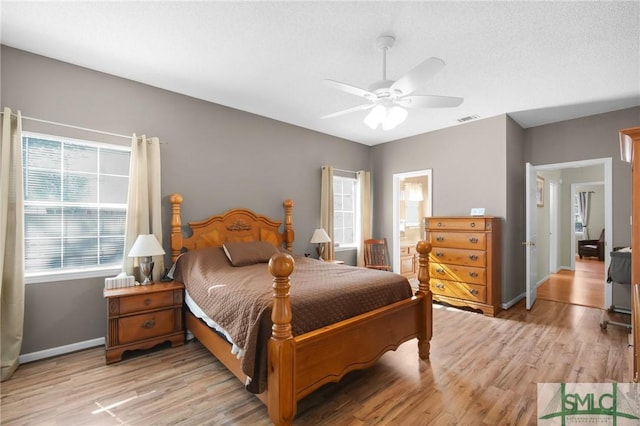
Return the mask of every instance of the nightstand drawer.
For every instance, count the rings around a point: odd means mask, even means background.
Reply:
[[[119,314],[123,314],[139,312],[144,310],[148,310],[173,306],[174,304],[174,291],[164,291],[162,292],[135,295],[120,298]]]
[[[118,334],[119,344],[125,344],[164,335],[169,334],[175,331],[174,316],[174,309],[169,309],[161,311],[122,318],[119,321]]]

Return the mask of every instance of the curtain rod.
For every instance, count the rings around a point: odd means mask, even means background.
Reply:
[[[343,169],[335,168],[334,166],[333,170],[341,172],[348,173],[357,174],[358,172],[356,171],[352,171]],[[324,169],[326,166],[321,167]]]
[[[80,130],[112,136],[123,138],[130,140],[132,136],[128,135],[124,135],[110,132],[104,131],[88,128],[72,125],[51,121],[30,117],[22,115],[21,118],[24,119],[43,123],[48,124]],[[16,113],[11,113],[12,115],[17,117]],[[0,114],[4,114],[4,111],[0,111]],[[166,142],[159,142],[162,144],[166,144]],[[136,138],[140,139],[140,135]]]

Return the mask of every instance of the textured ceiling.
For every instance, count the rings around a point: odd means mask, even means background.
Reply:
[[[508,113],[525,128],[557,121],[640,105],[640,2],[265,2],[154,2],[0,2],[2,44],[187,95],[369,145],[394,140],[459,124],[457,119],[474,115],[483,118]],[[417,93],[465,97],[464,103],[455,109],[411,109],[407,121],[392,131],[371,130],[362,123],[366,110],[324,121],[318,117],[363,103],[360,98],[322,85],[323,79],[333,79],[365,88],[382,77],[382,59],[374,41],[381,33],[395,36],[396,44],[387,56],[387,78],[396,79],[428,57],[440,57],[448,64]]]

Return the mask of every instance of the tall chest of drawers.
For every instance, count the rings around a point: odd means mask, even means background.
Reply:
[[[430,273],[430,287],[434,299],[456,306],[465,306],[482,311],[485,315],[494,316],[501,311],[501,256],[500,245],[501,235],[500,231],[501,219],[494,217],[426,217],[425,222],[427,240],[432,244],[429,269]]]

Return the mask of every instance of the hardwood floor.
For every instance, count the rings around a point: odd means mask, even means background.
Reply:
[[[326,385],[300,402],[295,425],[536,425],[536,395],[538,382],[627,382],[631,380],[626,329],[611,327],[604,331],[599,328],[600,310],[588,307],[539,300],[531,311],[525,311],[523,301],[495,318],[452,308],[434,305],[434,332],[429,363],[418,359],[416,341],[407,342],[395,352],[388,352],[373,368],[348,374],[341,383]],[[180,347],[159,350],[105,366],[104,348],[96,348],[20,366],[11,379],[1,384],[1,424],[10,425],[268,425],[269,421],[266,409],[256,397],[246,392],[242,384],[196,341]]]
[[[540,285],[537,290],[537,299],[554,301],[604,309],[604,289],[605,273],[604,262],[594,259],[580,258],[576,256],[575,271],[562,270],[555,274],[551,274],[548,280]]]

